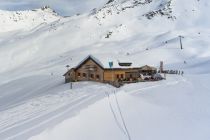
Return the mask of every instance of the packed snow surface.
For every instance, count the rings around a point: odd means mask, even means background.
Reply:
[[[87,13],[70,17],[62,17],[56,14],[53,10],[48,8],[25,11],[10,12],[6,11],[0,11],[0,84],[0,140],[90,140],[122,140],[126,139],[139,140],[166,140],[171,139],[178,140],[209,140],[210,118],[210,89],[208,83],[210,79],[210,21],[208,17],[210,1],[194,0],[190,2],[186,0],[111,0],[102,7],[95,9]],[[164,68],[170,70],[179,70],[184,71],[184,76],[178,75],[167,75],[166,80],[155,82],[128,84],[118,89],[106,84],[91,82],[78,82],[73,84],[72,91],[69,84],[65,84],[63,75],[66,71],[66,65],[74,67],[90,54],[102,62],[107,67],[109,61],[114,61],[114,66],[119,61],[130,61],[136,66],[151,65],[158,68],[160,61],[164,61]],[[180,35],[183,49],[180,48]]]
[[[199,77],[194,76],[178,77],[169,77],[168,80],[155,83],[142,83],[126,86],[116,92],[117,99],[120,105],[122,113],[126,123],[131,139],[136,140],[140,139],[147,140],[155,139],[162,140],[172,139],[171,140],[183,139],[199,140],[197,139],[207,140],[210,138],[209,131],[209,123],[210,110],[208,107],[210,104],[209,99],[209,89],[205,83],[209,78],[204,75],[198,78],[203,80],[195,80]],[[121,120],[119,111],[117,108],[116,98],[112,90],[110,93],[110,98],[105,98],[95,103],[89,107],[81,111],[79,115],[66,120],[52,128],[46,130],[40,134],[29,139],[30,140],[64,140],[75,139],[79,140],[90,139],[96,139],[105,140],[109,139],[116,140],[127,140],[127,135],[123,129],[123,124]],[[109,105],[110,101],[117,118],[116,121],[109,106]],[[120,128],[117,122],[118,120],[121,127]],[[195,86],[196,82],[198,86]],[[98,92],[100,95],[102,92]]]

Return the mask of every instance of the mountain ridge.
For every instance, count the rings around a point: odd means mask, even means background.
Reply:
[[[175,19],[175,16],[172,15],[172,10],[171,6],[172,0],[165,0],[162,2],[158,4],[153,0],[126,0],[122,1],[110,0],[101,8],[92,10],[91,15],[95,15],[97,19],[103,19],[107,16],[114,14],[121,14],[121,12],[125,12],[126,10],[131,9],[138,7],[143,8],[148,5],[154,8],[152,9],[146,10],[142,16],[144,16],[149,19],[151,19],[155,16],[157,15],[169,17],[167,18],[171,19]],[[98,16],[99,15],[101,16]]]
[[[0,25],[1,27],[0,32],[6,32],[18,30],[28,30],[32,29],[37,26],[44,23],[50,23],[62,18],[61,16],[48,6],[44,6],[44,7],[38,9],[30,10],[16,11],[12,11],[0,10],[0,18],[1,16]]]
[[[8,35],[1,38],[0,42],[2,53],[0,53],[9,63],[5,63],[1,60],[3,66],[0,70],[0,72],[15,68],[20,64],[30,63],[33,60],[42,62],[45,59],[55,59],[52,57],[64,56],[68,58],[67,53],[68,52],[77,59],[89,54],[95,54],[95,50],[93,48],[99,49],[99,48],[107,49],[105,52],[110,55],[107,48],[119,46],[117,51],[113,52],[116,56],[133,57],[132,59],[137,59],[138,55],[146,50],[155,50],[155,48],[174,45],[179,46],[178,36],[180,35],[184,36],[184,45],[192,46],[201,44],[201,39],[193,39],[192,34],[205,37],[207,32],[202,28],[195,26],[197,20],[197,16],[193,18],[194,14],[201,16],[197,11],[191,11],[189,10],[197,6],[204,4],[196,1],[190,5],[185,5],[185,8],[180,8],[184,3],[188,3],[187,0],[179,1],[162,0],[160,1],[156,0],[147,4],[138,6],[134,8],[129,8],[123,11],[118,15],[115,7],[112,3],[108,3],[109,6],[99,7],[96,13],[92,12],[65,18],[59,16],[53,17],[51,22],[44,24],[43,20],[34,26],[21,31],[17,31],[17,34]],[[172,16],[176,16],[176,20],[172,20],[166,16],[157,15],[150,19],[143,16],[147,12],[160,9],[167,5],[167,2],[172,2],[171,4],[173,13],[168,13]],[[187,52],[186,56],[207,56],[209,54],[200,49],[201,54],[197,54],[194,50],[199,51],[199,48],[193,47]],[[173,52],[164,50],[163,56],[158,56],[160,60],[168,61]],[[83,52],[80,56],[70,53],[79,49],[84,48]],[[167,63],[180,63],[185,60],[179,58]],[[155,58],[154,60],[146,63],[158,65]],[[10,48],[11,52],[6,52],[3,48]],[[202,44],[206,45],[209,42],[205,39]],[[188,12],[182,13],[182,10],[184,10],[189,8]],[[193,17],[186,22],[185,17]],[[131,1],[124,1],[123,5],[128,3],[126,2],[135,2],[130,0]],[[111,13],[106,12],[110,9],[115,11]],[[20,63],[14,62],[14,58]],[[135,57],[131,56],[133,54],[137,55]],[[52,53],[44,54],[49,51]],[[99,50],[96,52],[100,53]]]

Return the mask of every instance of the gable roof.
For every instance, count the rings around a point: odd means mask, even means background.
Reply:
[[[103,65],[98,59],[91,55],[88,56],[81,61],[75,68],[76,71],[78,68],[79,68],[85,63],[89,60],[91,60],[95,63],[101,68],[104,69],[104,66]]]
[[[157,68],[150,66],[146,65],[139,68],[142,70],[157,70]]]
[[[65,76],[71,71],[74,71],[74,68],[72,68],[69,70],[64,74],[62,75]]]

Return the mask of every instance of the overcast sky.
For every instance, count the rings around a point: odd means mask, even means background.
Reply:
[[[0,0],[0,9],[5,10],[11,10],[9,11],[18,10],[25,10],[39,8],[45,5],[49,5],[51,7],[60,14],[63,15],[72,15],[77,13],[81,13],[92,10],[94,8],[101,6],[109,0]]]

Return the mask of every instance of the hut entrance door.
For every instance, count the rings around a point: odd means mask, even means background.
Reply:
[[[86,65],[86,69],[88,74],[88,77],[87,77],[89,81],[95,81],[95,73],[97,70],[96,66],[88,65]]]

